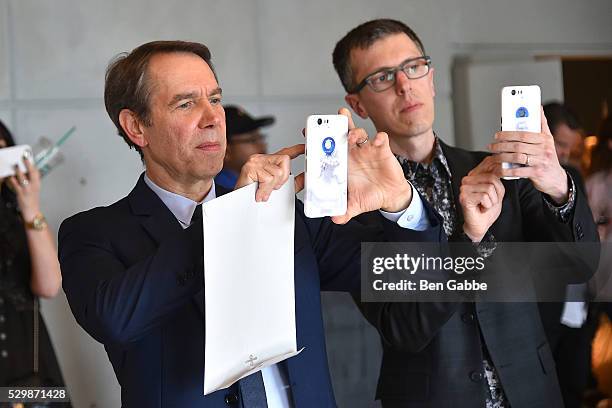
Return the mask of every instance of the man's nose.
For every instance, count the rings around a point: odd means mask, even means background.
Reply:
[[[223,116],[219,109],[215,109],[215,106],[209,103],[205,103],[203,107],[199,124],[200,129],[201,128],[214,127],[218,126],[223,119]]]
[[[412,85],[412,80],[408,78],[408,77],[404,71],[400,70],[398,70],[395,75],[395,85],[396,91],[398,94],[402,94],[406,92],[411,89]]]

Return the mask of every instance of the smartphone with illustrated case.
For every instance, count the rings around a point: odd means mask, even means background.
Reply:
[[[306,217],[313,218],[328,216],[344,215],[347,209],[348,149],[348,118],[343,115],[312,115],[307,118],[306,131],[306,152],[304,209]]]
[[[26,174],[27,170],[23,161],[26,158],[32,161],[32,148],[28,145],[18,145],[13,147],[0,148],[0,178],[6,178],[15,175],[15,165],[19,166],[20,171]]]
[[[540,87],[536,85],[531,86],[510,86],[502,88],[501,97],[501,108],[502,112],[501,119],[501,131],[521,131],[541,133],[541,92]],[[502,168],[510,168],[523,167],[525,163],[502,163]],[[504,177],[504,179],[516,179],[519,177]]]

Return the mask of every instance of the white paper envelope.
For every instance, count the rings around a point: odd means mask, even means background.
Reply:
[[[294,182],[291,176],[282,188],[273,192],[267,202],[255,202],[256,183],[250,185],[203,204],[205,307],[205,350],[204,395],[228,387],[240,379],[266,367],[298,354],[296,340],[294,275]]]

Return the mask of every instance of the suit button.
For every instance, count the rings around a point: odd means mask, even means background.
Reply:
[[[238,403],[238,396],[235,394],[229,394],[225,395],[225,403],[228,405],[237,405]]]
[[[465,313],[463,314],[462,314],[461,318],[464,323],[469,324],[474,322],[475,318],[474,314],[470,313]]]
[[[478,371],[472,371],[470,374],[470,379],[474,382],[479,382],[483,380],[483,376],[482,372]]]

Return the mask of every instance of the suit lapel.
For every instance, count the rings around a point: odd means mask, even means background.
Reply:
[[[462,178],[466,176],[471,169],[476,165],[472,157],[467,154],[462,154],[464,151],[451,147],[439,139],[440,144],[452,175],[451,180],[452,189],[457,218],[457,225],[463,225],[463,215],[459,201],[460,187]]]
[[[195,295],[194,295],[192,299],[198,309],[202,315],[203,318],[205,318],[205,299],[204,294],[205,292],[204,287]],[[219,197],[230,192],[230,190],[223,187],[219,185],[215,184],[215,189],[216,197]],[[202,273],[204,272],[202,269]],[[204,263],[201,264],[204,265]]]
[[[128,195],[131,208],[134,215],[142,217],[141,225],[157,246],[166,237],[173,235],[182,230],[182,228],[172,213],[155,193],[148,187],[144,181],[144,174],[143,172],[132,192]],[[197,294],[193,296],[192,300],[199,311],[204,315],[204,289],[202,288]]]
[[[133,214],[139,216],[143,216],[142,221],[142,226],[154,241],[158,245],[163,239],[163,238],[180,230],[181,227],[172,213],[155,193],[148,187],[144,181],[144,172],[140,177],[137,184],[129,195],[129,201]]]

